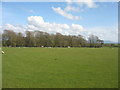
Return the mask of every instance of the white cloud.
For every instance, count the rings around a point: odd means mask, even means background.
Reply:
[[[67,8],[66,6],[64,10],[67,12],[71,11],[75,12],[79,12],[83,10],[79,10],[81,9],[79,7],[75,7],[68,5]]]
[[[36,26],[37,24],[37,26],[43,23],[44,23],[44,21],[42,17],[40,16],[31,16],[27,18],[28,22],[28,24],[35,25]]]
[[[117,25],[112,25],[114,26],[108,26],[100,27],[86,28],[84,33],[82,34],[87,37],[88,36],[91,34],[98,36],[100,39],[114,41],[112,42],[117,42],[118,40],[118,29]]]
[[[6,30],[4,29],[10,30],[14,30],[16,32],[25,32],[27,27],[24,25],[16,25],[6,24],[2,26],[2,30]]]
[[[77,16],[75,16],[67,12],[68,10],[68,9],[64,10],[63,11],[60,7],[56,8],[52,7],[53,10],[57,13],[69,19],[74,20],[79,20],[81,18]],[[76,9],[70,8],[69,9],[70,11],[70,9],[74,10]]]
[[[27,28],[26,29],[33,31],[34,30],[38,30],[38,28],[33,25],[26,25]]]
[[[76,4],[80,5],[84,5],[88,7],[89,8],[96,8],[97,6],[93,0],[76,0]]]
[[[2,27],[0,25],[0,29],[3,28],[3,29],[14,30],[16,32],[21,32],[23,33],[28,30],[30,31],[39,30],[44,32],[53,33],[59,32],[60,33],[64,35],[82,35],[86,38],[91,34],[98,36],[100,39],[113,41],[116,42],[118,41],[118,30],[117,25],[110,26],[100,27],[102,26],[98,27],[88,28],[82,28],[84,27],[78,24],[73,24],[69,25],[67,24],[51,23],[44,21],[44,19],[40,16],[30,16],[26,19],[28,19],[28,24],[26,25],[15,25],[7,24]]]
[[[35,13],[34,10],[28,10],[29,13]]]
[[[40,16],[32,16],[28,17],[28,22],[30,25],[34,25],[31,27],[35,28],[35,27],[39,30],[40,30],[51,33],[52,32],[53,33],[58,32],[64,34],[65,34],[66,30],[70,35],[71,30],[72,31],[76,32],[74,31],[77,30],[80,32],[84,30],[84,29],[81,25],[75,24],[70,25],[64,24],[53,23],[45,22],[43,18]]]
[[[15,25],[7,24],[3,26],[3,29],[13,30],[17,32],[25,32],[27,30],[31,31],[38,30],[45,32],[51,33],[55,33],[58,32],[65,35],[65,34],[69,35],[67,34],[72,34],[76,35],[79,34],[84,31],[84,29],[81,25],[77,24],[67,25],[69,24],[63,24],[53,23],[45,22],[43,18],[40,16],[30,16],[26,19],[28,20],[28,24],[26,25]]]
[[[71,12],[80,12],[84,11],[83,6],[87,7],[88,8],[95,8],[99,6],[95,4],[93,0],[64,0],[67,2],[67,6],[63,9],[60,8],[62,7],[58,7],[56,8],[52,7],[52,8],[54,11],[62,16],[66,17],[67,19],[74,20],[78,20],[82,17],[79,16],[76,16],[70,13]]]
[[[71,29],[79,31],[83,30],[83,27],[77,24],[72,24],[71,27]]]

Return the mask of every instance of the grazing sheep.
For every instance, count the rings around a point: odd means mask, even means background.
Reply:
[[[4,51],[2,51],[2,54],[4,54]]]
[[[67,47],[70,48],[70,46]]]

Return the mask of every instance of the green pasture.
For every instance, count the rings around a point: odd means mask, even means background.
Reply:
[[[3,80],[2,84],[3,88],[117,88],[118,86],[118,49],[116,48],[10,48],[4,47],[3,50],[6,53],[2,55],[2,57],[3,75]]]

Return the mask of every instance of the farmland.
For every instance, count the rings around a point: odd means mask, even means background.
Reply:
[[[3,88],[117,88],[118,82],[118,49],[116,48],[65,48],[10,48],[4,47],[3,50],[6,54],[3,54]]]

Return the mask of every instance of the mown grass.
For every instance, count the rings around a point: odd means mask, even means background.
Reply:
[[[117,88],[118,86],[118,49],[116,48],[66,48],[3,48],[5,54],[3,54],[3,88]]]

